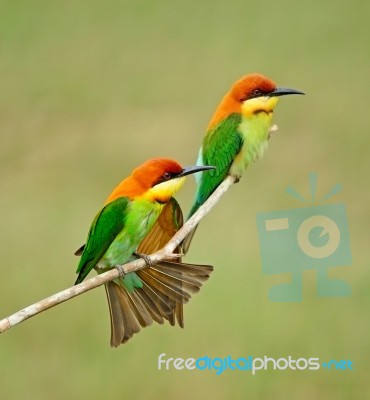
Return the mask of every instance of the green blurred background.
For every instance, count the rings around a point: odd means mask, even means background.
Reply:
[[[104,290],[100,288],[19,325],[0,336],[0,399],[51,399],[186,398],[319,399],[369,398],[369,233],[369,131],[366,106],[370,105],[369,76],[369,2],[229,1],[222,4],[212,1],[7,1],[0,3],[0,166],[1,268],[0,315],[4,317],[25,306],[73,284],[77,260],[72,253],[85,239],[91,220],[115,184],[145,159],[155,156],[170,156],[185,164],[193,164],[204,131],[213,110],[232,82],[246,73],[258,71],[271,77],[280,85],[304,90],[308,96],[281,98],[274,120],[280,127],[263,160],[254,165],[203,222],[187,260],[214,264],[215,270],[210,280],[186,307],[186,329],[158,326],[148,327],[127,344],[113,351],[109,346],[109,319]],[[344,189],[327,203],[345,202],[349,221],[353,259],[352,267],[333,268],[330,275],[350,282],[354,294],[347,298],[317,298],[315,271],[305,272],[303,303],[269,303],[267,293],[272,284],[289,281],[289,274],[276,277],[262,274],[256,226],[256,213],[302,206],[283,191],[290,184],[308,198],[308,172],[319,173],[318,195],[323,195],[338,182]],[[354,371],[263,371],[254,376],[244,371],[226,371],[218,377],[214,371],[157,371],[157,357],[161,352],[170,357],[247,357],[319,357],[321,361],[351,359]],[[184,209],[188,211],[196,184],[190,179],[178,197]]]

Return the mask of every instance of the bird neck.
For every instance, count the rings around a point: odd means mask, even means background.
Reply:
[[[238,128],[239,131],[242,135],[244,140],[248,142],[258,142],[262,141],[267,140],[268,136],[269,129],[271,125],[272,113],[267,114],[265,113],[259,113],[248,116],[242,116],[240,124]]]
[[[255,98],[249,99],[243,102],[241,106],[241,112],[245,118],[251,117],[257,114],[263,114],[272,115],[274,109],[278,101],[277,97],[262,96],[262,97]]]
[[[208,131],[212,130],[215,126],[228,117],[232,114],[241,113],[241,106],[240,102],[233,98],[228,94],[222,99],[222,100],[212,117],[207,128],[207,132]]]
[[[264,113],[272,116],[273,111],[277,103],[278,99],[277,97],[272,97],[264,96],[250,99],[246,100],[242,103],[228,94],[222,99],[222,100],[211,119],[206,131],[212,130],[220,121],[224,120],[232,114],[242,114],[246,118],[253,118],[257,114]]]
[[[115,200],[120,197],[126,197],[132,200],[145,200],[151,202],[157,202],[163,204],[168,202],[183,185],[185,181],[185,177],[177,178],[165,181],[152,187],[148,187],[139,180],[132,176],[130,176],[124,180],[115,188],[107,199],[105,205]]]
[[[152,187],[140,196],[140,197],[148,200],[152,202],[157,202],[163,204],[168,202],[174,195],[183,185],[185,181],[185,177],[180,177],[182,178],[177,178],[169,180],[156,185]]]
[[[120,182],[114,189],[107,199],[105,205],[115,200],[120,197],[126,197],[132,200],[143,195],[149,188],[144,187],[142,183],[136,179],[131,176]]]

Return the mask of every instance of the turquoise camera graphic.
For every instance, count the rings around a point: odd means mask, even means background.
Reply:
[[[291,273],[292,277],[291,282],[273,286],[269,292],[269,300],[277,302],[302,302],[303,272],[307,270],[317,270],[317,291],[319,296],[329,297],[334,296],[348,296],[352,293],[348,283],[342,280],[332,279],[328,276],[329,268],[351,265],[352,261],[348,223],[344,204],[332,204],[320,205],[320,203],[334,195],[342,188],[337,185],[315,204],[315,196],[317,180],[317,174],[311,173],[309,177],[312,199],[307,201],[291,187],[287,187],[287,192],[294,197],[312,205],[300,208],[261,213],[257,214],[257,225],[263,273],[270,275],[274,274]]]

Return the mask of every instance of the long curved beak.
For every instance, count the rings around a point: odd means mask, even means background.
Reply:
[[[276,88],[275,90],[268,94],[268,96],[273,97],[281,96],[286,95],[296,94],[305,95],[305,93],[301,91],[294,89],[288,88],[284,88],[280,87],[282,88]]]
[[[175,176],[174,177],[174,178],[183,177],[187,175],[193,174],[198,172],[215,169],[217,168],[214,166],[191,166],[189,167],[185,167],[179,175]]]

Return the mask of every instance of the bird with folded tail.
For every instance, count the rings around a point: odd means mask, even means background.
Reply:
[[[282,87],[278,87],[272,80],[260,74],[248,74],[235,82],[223,98],[213,114],[206,131],[198,156],[197,165],[212,165],[216,167],[214,170],[196,175],[197,183],[197,189],[194,201],[188,216],[188,220],[209,197],[227,176],[231,175],[237,183],[249,165],[262,156],[267,147],[273,113],[279,98],[283,96],[295,94],[305,94],[299,90]],[[195,229],[183,241],[183,248],[184,254],[188,251]]]

